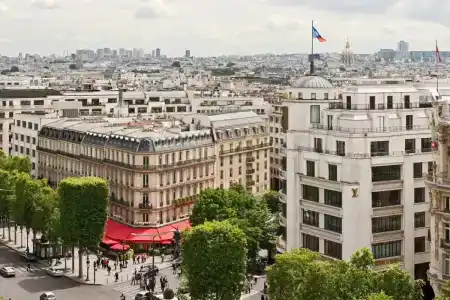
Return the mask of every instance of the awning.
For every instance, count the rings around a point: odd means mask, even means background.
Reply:
[[[111,250],[118,251],[127,251],[130,247],[129,245],[125,244],[121,245],[123,244],[117,243],[119,244],[116,244],[110,247]]]
[[[102,241],[103,244],[109,245],[113,245],[118,243],[118,242],[107,237],[104,237]]]
[[[131,243],[151,243],[168,244],[172,243],[173,237],[173,231],[177,230],[182,231],[190,227],[189,220],[185,220],[158,228],[137,228],[126,225],[118,222],[108,218],[105,228],[105,239],[115,241],[115,243],[119,243],[123,241]]]

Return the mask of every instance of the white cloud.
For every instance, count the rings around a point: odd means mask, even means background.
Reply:
[[[135,17],[139,19],[154,19],[168,17],[173,16],[173,11],[168,7],[166,3],[163,2],[163,0],[155,0],[151,1],[143,1],[145,2],[149,2],[143,6],[141,6],[136,10]]]
[[[33,6],[43,9],[53,9],[58,8],[60,7],[59,2],[58,0],[32,0],[31,2]]]
[[[1,2],[0,3],[0,13],[8,11],[8,7],[5,3]]]

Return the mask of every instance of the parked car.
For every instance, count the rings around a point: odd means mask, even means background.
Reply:
[[[0,270],[0,274],[5,277],[14,277],[16,274],[15,269],[12,267],[2,267]]]
[[[20,255],[20,258],[25,261],[28,262],[36,262],[37,260],[36,256],[33,256],[35,255],[29,253],[27,254],[28,253],[24,253]]]
[[[62,277],[63,275],[63,271],[60,269],[55,268],[51,267],[46,270],[47,274],[48,274],[53,277]]]
[[[54,293],[52,292],[45,292],[40,296],[39,300],[56,300],[56,297]]]

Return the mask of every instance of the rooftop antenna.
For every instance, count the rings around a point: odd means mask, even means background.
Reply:
[[[310,70],[310,75],[313,75],[314,73],[314,33],[313,29],[314,25],[314,20],[312,20],[311,27],[311,53]]]

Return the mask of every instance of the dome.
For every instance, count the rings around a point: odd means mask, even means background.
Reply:
[[[292,87],[297,88],[324,88],[328,89],[329,88],[333,88],[333,85],[326,79],[320,76],[308,75],[310,76],[306,76],[302,77],[296,81],[292,84]]]

